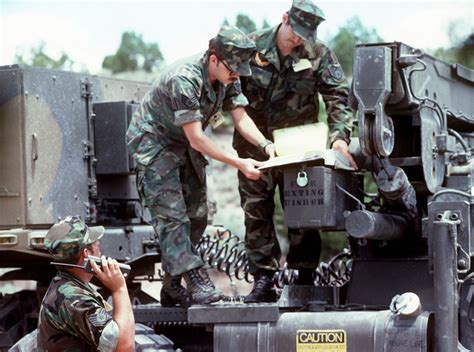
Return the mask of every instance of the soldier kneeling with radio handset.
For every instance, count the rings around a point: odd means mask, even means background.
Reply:
[[[135,321],[123,272],[129,271],[129,266],[117,263],[116,259],[101,257],[99,240],[104,232],[103,226],[89,227],[78,217],[70,217],[52,226],[46,235],[45,246],[53,256],[58,272],[51,283],[42,302],[39,317],[37,341],[39,350],[54,351],[62,351],[71,349],[81,351],[95,350],[106,351],[134,351]],[[94,275],[110,290],[113,303],[113,309],[89,283]]]

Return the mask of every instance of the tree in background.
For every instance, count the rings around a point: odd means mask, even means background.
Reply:
[[[474,32],[470,32],[464,28],[464,23],[460,22],[455,23],[451,23],[449,29],[449,36],[451,44],[449,48],[438,48],[433,53],[434,56],[446,61],[454,63],[459,63],[474,70]]]
[[[248,34],[258,30],[257,26],[253,20],[247,15],[243,14],[237,14],[234,26],[240,29],[245,33]],[[266,19],[264,19],[262,25],[260,29],[270,28],[270,25]],[[227,19],[224,19],[222,26],[223,25],[231,25]]]
[[[235,26],[243,31],[244,33],[248,34],[253,32],[257,30],[256,24],[255,23],[249,16],[242,14],[238,14],[236,18],[236,21]]]
[[[157,43],[145,43],[141,35],[133,32],[123,32],[121,42],[117,52],[113,55],[109,55],[104,58],[102,65],[103,68],[111,70],[113,74],[122,72],[142,70],[149,72],[153,72],[163,63],[164,59]]]
[[[353,55],[354,48],[357,44],[364,43],[382,42],[383,40],[374,28],[365,28],[360,20],[356,15],[347,20],[345,24],[339,28],[339,32],[327,41],[329,46],[335,53],[347,77],[352,75]]]
[[[17,50],[15,57],[15,62],[19,64],[31,65],[36,67],[56,69],[71,70],[74,64],[67,54],[63,52],[58,60],[54,59],[45,52],[45,42],[41,42],[35,47],[30,49],[29,55],[25,55]]]
[[[265,29],[271,27],[267,20],[265,19],[264,18],[261,29]]]
[[[458,48],[458,52],[457,56],[458,58],[458,62],[472,69],[474,69],[474,33],[470,33],[465,39]]]

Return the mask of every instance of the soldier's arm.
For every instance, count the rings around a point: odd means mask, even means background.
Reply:
[[[248,115],[243,107],[238,107],[230,111],[235,127],[240,134],[249,142],[256,146],[263,146],[264,152],[272,159],[275,155],[275,148],[273,143],[266,142],[267,140],[257,127],[252,119]]]
[[[258,179],[260,176],[260,172],[256,167],[260,166],[262,163],[259,162],[252,159],[242,159],[222,149],[211,139],[204,134],[202,128],[202,124],[199,120],[194,122],[186,123],[182,125],[183,130],[192,148],[207,156],[225,163],[238,169],[247,177],[251,179]]]
[[[353,112],[349,103],[349,91],[348,84],[343,71],[334,53],[328,47],[326,52],[322,57],[319,74],[321,82],[320,87],[320,92],[325,103],[328,117],[329,137],[331,148],[342,153],[349,162],[353,168],[358,169],[355,161],[349,151],[349,145],[352,128]]]
[[[90,261],[96,276],[111,292],[113,304],[113,319],[118,326],[119,330],[119,333],[116,352],[129,352],[134,351],[135,324],[133,312],[124,276],[119,268],[116,260],[111,258],[106,259],[105,256],[102,256],[102,265],[100,268],[94,261]]]
[[[328,47],[322,57],[318,72],[320,80],[319,91],[325,103],[328,117],[329,139],[331,145],[337,140],[344,140],[348,145],[352,129],[353,112],[349,103],[349,87],[343,71],[334,53]]]
[[[67,334],[75,336],[97,350],[104,351],[116,351],[119,341],[120,330],[112,315],[110,310],[105,306],[103,300],[96,295],[92,294],[90,291],[76,286],[72,288],[65,285],[66,289],[62,288],[58,290],[65,298],[61,304],[57,316],[59,328]]]

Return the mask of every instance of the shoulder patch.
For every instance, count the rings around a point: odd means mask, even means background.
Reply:
[[[87,318],[91,324],[95,327],[99,327],[104,325],[110,320],[110,316],[107,311],[103,308],[100,308],[96,310],[95,314],[89,315]]]
[[[187,96],[183,95],[182,98],[182,100],[185,106],[191,109],[197,109],[195,108],[199,106],[199,100],[197,96],[195,95]]]
[[[243,89],[241,89],[241,84],[240,80],[236,80],[233,84],[236,90],[237,89],[239,92]]]
[[[265,67],[269,65],[270,63],[261,53],[257,52],[255,56],[255,61],[257,65],[261,67]]]
[[[334,63],[330,65],[329,66],[328,68],[331,75],[336,81],[342,81],[344,78],[344,73],[341,66],[338,64],[334,64]]]

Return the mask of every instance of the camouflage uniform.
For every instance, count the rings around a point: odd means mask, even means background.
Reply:
[[[129,150],[137,162],[137,185],[142,202],[151,212],[152,220],[160,245],[163,269],[172,275],[177,275],[202,266],[203,263],[194,246],[207,226],[207,211],[205,181],[205,167],[207,163],[203,155],[192,149],[181,126],[189,122],[201,121],[204,130],[208,125],[210,118],[221,110],[228,111],[248,105],[248,101],[241,91],[240,81],[227,85],[218,82],[214,89],[210,84],[208,78],[208,51],[204,54],[185,59],[178,62],[161,72],[144,98],[139,109],[133,117],[127,133],[127,141]],[[250,74],[248,60],[254,49],[254,44],[246,36],[244,41],[235,39],[233,31],[224,27],[216,38],[216,47],[235,71],[241,74]],[[238,43],[239,51],[234,51]]]
[[[39,351],[115,351],[119,335],[119,329],[111,314],[111,306],[106,303],[98,292],[87,283],[82,281],[71,273],[60,270],[53,279],[44,297],[39,314],[38,333],[37,338]],[[88,245],[98,240],[103,235],[104,227],[88,227],[78,217],[69,217],[50,228],[46,237],[45,246],[57,261],[66,261]]]
[[[107,326],[116,324],[113,320],[111,313],[111,308],[91,286],[83,282],[70,273],[60,271],[51,283],[43,300],[39,318],[38,335],[38,344],[39,350],[52,351],[96,351],[101,344],[101,351],[115,351],[118,338],[118,326]]]
[[[281,60],[276,42],[276,36],[280,26],[259,31],[248,35],[256,42],[257,50],[251,60],[252,76],[242,78],[242,89],[250,103],[245,109],[265,137],[271,140],[273,130],[281,128],[317,122],[319,109],[318,94],[321,94],[326,105],[330,134],[329,138],[331,145],[335,140],[342,139],[348,143],[352,126],[352,112],[348,105],[349,95],[347,81],[335,55],[326,45],[315,39],[317,25],[325,19],[321,10],[307,0],[295,0],[289,14],[289,22],[294,33],[305,39],[304,43],[293,50],[291,54]],[[259,269],[277,270],[280,249],[276,239],[274,225],[272,221],[274,209],[274,194],[277,184],[280,190],[280,198],[283,203],[283,178],[282,171],[268,171],[257,181],[248,181],[239,172],[239,190],[245,215],[247,253],[250,259],[250,270],[253,274]],[[289,229],[290,251],[287,260],[290,267],[311,269],[316,267],[319,260],[321,239],[317,230],[300,231]],[[241,158],[267,159],[266,155],[243,139],[239,133],[235,131],[233,145]],[[298,70],[296,63],[307,60],[311,67]]]

